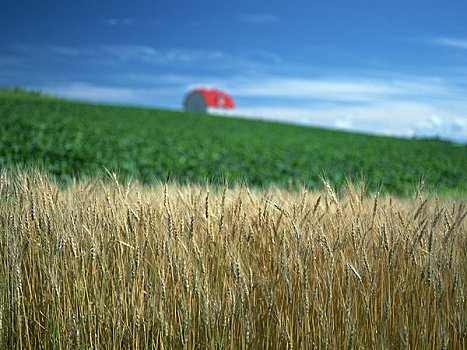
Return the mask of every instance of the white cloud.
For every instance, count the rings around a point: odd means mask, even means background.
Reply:
[[[200,69],[206,71],[211,70],[213,74],[220,73],[225,74],[226,70],[247,73],[251,71],[259,71],[263,70],[267,67],[275,67],[283,62],[280,56],[270,52],[258,50],[254,50],[247,53],[236,52],[234,53],[217,50],[176,48],[168,49],[159,49],[151,46],[139,45],[103,45],[93,48],[93,56],[109,62],[140,63],[152,65],[176,65],[180,67],[184,65],[195,72]]]
[[[272,77],[263,77],[241,78],[234,80],[226,81],[225,85],[235,96],[246,97],[283,98],[292,99],[330,101],[340,102],[371,103],[378,99],[386,100],[390,98],[415,98],[419,96],[445,99],[458,94],[452,91],[441,81],[430,79],[415,79],[411,78],[401,79],[384,79],[344,78],[310,78]]]
[[[37,59],[40,57],[45,57],[50,59],[59,57],[74,58],[81,56],[91,56],[95,54],[95,50],[90,47],[79,47],[60,45],[52,45],[54,44],[42,45],[18,44],[14,46],[14,51],[27,58],[31,60]]]
[[[109,26],[120,26],[118,25],[128,26],[134,24],[134,20],[128,18],[120,19],[113,18],[109,18],[104,21],[104,25],[105,24]]]
[[[75,57],[82,56],[98,58],[105,60],[110,63],[114,63],[116,59],[123,61],[129,61],[158,64],[179,63],[190,63],[200,61],[204,62],[209,61],[222,61],[226,59],[232,60],[237,56],[229,55],[221,51],[213,50],[187,49],[158,49],[152,46],[140,45],[92,45],[78,47],[59,45],[36,45],[18,44],[13,48],[19,53],[28,57],[34,58],[51,56],[52,57]]]
[[[266,13],[253,13],[249,14],[245,14],[238,17],[237,18],[238,20],[252,24],[258,24],[269,23],[278,22],[279,18],[275,15]]]
[[[150,85],[154,86],[155,84],[160,85],[170,86],[174,85],[179,86],[190,86],[190,88],[194,81],[201,79],[197,76],[193,75],[188,75],[172,73],[158,74],[129,73],[124,73],[114,77],[114,82],[131,84],[144,85]],[[205,81],[210,78],[204,78],[204,82]]]
[[[167,107],[163,102],[175,96],[175,100],[179,100],[180,90],[178,87],[170,87],[160,86],[145,88],[137,88],[129,86],[124,86],[102,85],[85,82],[75,81],[76,82],[58,83],[54,84],[34,85],[28,86],[28,88],[56,96],[80,100],[108,103],[127,104]]]
[[[343,116],[343,117],[335,119],[334,124],[335,127],[341,129],[347,129],[351,130],[354,126],[354,124],[352,116]]]
[[[161,50],[150,46],[138,45],[104,45],[95,48],[95,52],[94,53],[96,56],[104,54],[124,61],[130,61],[157,64],[184,64],[196,62],[217,61],[225,59],[225,55],[222,51],[208,50],[173,49],[167,49]]]
[[[454,117],[448,118],[442,118],[435,114],[431,116],[424,121],[416,125],[415,131],[415,135],[423,137],[436,137],[447,138],[456,141],[463,142],[467,142],[467,118]]]
[[[18,44],[13,47],[14,55],[30,62],[40,60],[50,62],[59,60],[62,66],[73,59],[85,59],[87,64],[108,66],[125,65],[125,69],[131,68],[130,64],[138,65],[145,64],[154,66],[169,65],[180,67],[184,65],[188,68],[194,70],[198,67],[205,70],[212,70],[214,75],[217,71],[225,74],[225,70],[242,72],[259,71],[263,70],[267,67],[276,67],[284,61],[280,56],[271,52],[259,50],[254,50],[246,52],[228,52],[212,49],[165,48],[163,49],[146,45],[112,45],[108,44],[79,46]]]
[[[248,82],[245,84],[240,83],[238,87],[234,87],[234,92],[240,96],[282,97],[298,99],[309,98],[329,100],[338,100],[355,101],[366,100],[371,96],[395,92],[395,90],[389,86],[377,84],[370,82],[361,82],[340,80],[312,79],[282,78],[272,78],[260,81]]]
[[[208,26],[216,26],[220,23],[218,19],[211,19],[207,20],[198,20],[192,21],[190,22],[190,26],[196,28]]]
[[[316,107],[312,105],[301,107],[279,106],[273,107],[267,105],[236,109],[236,113],[248,117],[274,120],[295,123],[305,125],[349,130],[376,134],[409,137],[417,136],[424,137],[439,137],[461,142],[467,142],[467,116],[463,118],[452,113],[424,103],[386,101],[370,105],[354,107],[336,105],[324,108]]]
[[[44,92],[52,94],[57,96],[94,101],[113,101],[130,100],[134,98],[137,92],[134,89],[122,87],[107,86],[103,86],[82,82],[71,82],[69,83],[46,86],[42,86],[41,88]]]
[[[66,46],[56,45],[48,45],[46,48],[47,50],[55,55],[67,56],[72,57],[76,57],[84,55],[88,55],[92,52],[88,49],[79,48]]]
[[[450,38],[446,37],[438,37],[433,39],[433,41],[435,44],[447,47],[461,49],[467,49],[467,39]]]

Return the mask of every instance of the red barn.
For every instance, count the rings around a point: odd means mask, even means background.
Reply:
[[[216,113],[225,114],[232,110],[235,106],[233,98],[227,93],[217,89],[201,88],[197,88],[187,94],[183,103],[185,110],[189,111],[200,112]]]

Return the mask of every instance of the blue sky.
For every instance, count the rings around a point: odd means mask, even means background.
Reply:
[[[19,86],[77,99],[95,101],[179,109],[185,94],[190,88],[201,85],[220,88],[232,93],[237,105],[236,114],[289,121],[296,123],[403,136],[435,136],[467,143],[467,0],[435,1],[380,0],[362,1],[198,1],[17,1],[3,1],[0,16],[0,86]]]

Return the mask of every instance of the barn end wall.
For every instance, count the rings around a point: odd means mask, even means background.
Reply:
[[[195,91],[196,92],[192,92],[186,96],[184,103],[184,109],[188,111],[199,112],[206,112],[207,110],[207,106],[205,102],[204,97],[199,93]]]

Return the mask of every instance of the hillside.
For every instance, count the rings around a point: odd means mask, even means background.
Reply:
[[[320,186],[323,174],[339,189],[347,180],[358,181],[364,178],[369,188],[401,194],[412,192],[422,177],[428,189],[447,194],[465,195],[467,188],[467,147],[438,140],[412,140],[373,136],[267,122],[155,109],[92,104],[63,100],[20,91],[0,90],[0,164],[2,168],[29,166],[39,166],[66,181],[72,178],[101,175],[105,169],[116,172],[119,176],[136,178],[144,183],[170,179],[179,181],[202,182],[242,181],[255,186],[274,184],[285,186],[298,184],[313,187]]]

